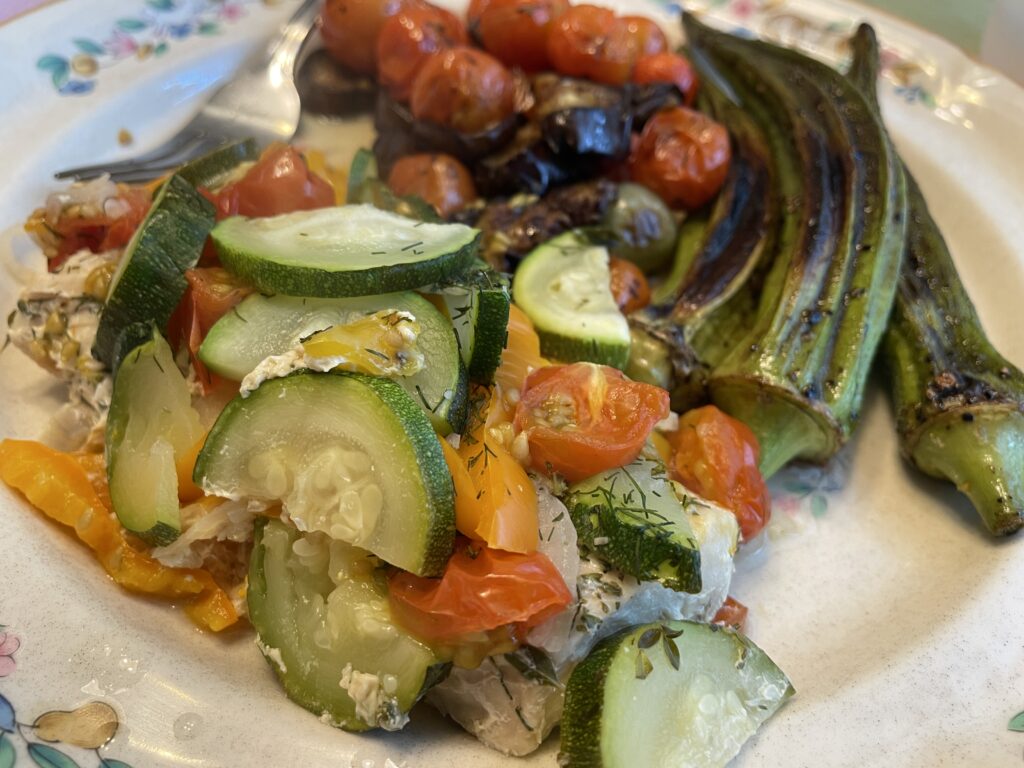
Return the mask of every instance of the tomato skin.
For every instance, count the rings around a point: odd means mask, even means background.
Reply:
[[[116,198],[106,201],[105,209],[116,208],[117,216],[110,215],[105,210],[89,216],[77,216],[62,212],[56,221],[47,224],[51,232],[59,238],[56,253],[48,259],[48,270],[54,271],[76,252],[85,248],[96,253],[126,246],[133,234],[147,214],[151,204],[152,194],[147,188],[118,184]]]
[[[370,75],[377,71],[377,41],[385,21],[403,6],[403,0],[326,0],[320,18],[321,32],[326,50],[340,63],[356,73]]]
[[[623,16],[620,21],[625,24],[628,32],[633,41],[637,57],[654,55],[668,50],[668,42],[666,36],[657,23],[647,17],[637,16]]]
[[[476,27],[476,33],[483,47],[508,67],[518,66],[527,72],[543,71],[551,67],[547,46],[549,33],[555,23],[569,7],[568,0],[488,0],[488,4],[479,15]]]
[[[686,107],[692,106],[696,97],[698,86],[698,79],[695,69],[689,61],[681,55],[665,52],[640,57],[636,63],[633,74],[633,81],[637,83],[669,83],[675,85],[683,95]]]
[[[441,579],[422,578],[400,570],[389,578],[389,602],[394,616],[402,625],[427,642],[450,642],[468,634],[486,631],[513,624],[521,634],[560,612],[571,603],[573,598],[557,568],[542,553],[518,554],[492,549],[460,538]]]
[[[216,193],[201,190],[215,204],[218,220],[231,216],[266,217],[301,210],[310,210],[334,205],[335,197],[334,190],[328,182],[310,171],[300,153],[293,147],[282,144],[271,144],[242,178],[228,184]]]
[[[650,302],[651,293],[649,285],[643,272],[636,264],[624,259],[612,257],[610,261],[610,286],[617,305],[622,312],[627,314],[647,306]]]
[[[570,482],[577,482],[607,470],[623,466],[638,456],[655,424],[665,418],[669,411],[669,394],[664,390],[647,384],[631,381],[615,368],[587,363],[541,367],[527,376],[513,421],[516,432],[526,432],[533,469],[546,474],[557,472]]]
[[[748,614],[748,607],[730,596],[728,596],[713,618],[711,623],[732,627],[741,633],[744,629]]]
[[[199,267],[184,272],[188,286],[168,325],[168,337],[173,347],[186,346],[198,380],[205,392],[214,385],[214,377],[198,357],[198,350],[210,328],[224,315],[255,289],[219,267]]]
[[[677,107],[659,112],[647,122],[630,157],[630,169],[633,179],[654,191],[672,208],[696,209],[708,202],[718,193],[726,178],[731,160],[731,147],[728,133],[725,127],[705,115],[685,107]]]
[[[378,80],[398,101],[406,101],[411,93],[413,80],[426,62],[433,56],[449,48],[469,43],[467,33],[461,20],[449,11],[427,3],[410,1],[405,3],[404,7],[384,22],[377,41]]]
[[[416,195],[434,207],[442,218],[447,218],[477,198],[476,190],[469,172],[464,165],[455,158],[446,154],[417,154],[400,158],[392,167],[387,180],[388,185],[398,196]]]
[[[415,118],[446,126],[463,133],[474,133],[488,129],[511,115],[514,110],[515,84],[511,73],[496,59],[485,52],[467,47],[455,47],[431,58],[420,71],[414,81],[410,106]]]
[[[627,23],[616,17],[611,10],[592,5],[582,4],[570,7],[557,21],[549,32],[547,50],[548,56],[556,71],[566,76],[588,78],[598,82],[613,85],[622,85],[628,81],[637,55],[636,41],[631,34]]]
[[[761,531],[770,518],[770,497],[765,481],[758,468],[759,446],[754,433],[741,422],[727,415],[714,406],[706,406],[686,412],[680,417],[679,430],[669,437],[674,450],[669,470],[672,477],[694,492],[729,509],[737,518],[743,540],[748,541]]]

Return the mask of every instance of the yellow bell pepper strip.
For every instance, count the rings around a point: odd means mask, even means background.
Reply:
[[[200,569],[169,568],[131,546],[126,532],[115,519],[107,502],[93,485],[105,484],[105,478],[95,471],[102,458],[83,457],[81,464],[75,456],[52,449],[38,442],[6,439],[0,442],[0,479],[13,489],[20,491],[36,508],[55,521],[74,529],[75,535],[92,550],[102,566],[116,583],[132,592],[172,599],[191,599],[185,609],[190,618],[202,628],[219,631],[237,622],[238,616],[230,600],[207,571]]]

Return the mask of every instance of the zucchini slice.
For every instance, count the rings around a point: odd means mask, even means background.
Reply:
[[[475,257],[480,232],[462,224],[440,224],[417,221],[367,205],[345,205],[262,218],[232,217],[218,223],[211,234],[223,265],[265,292],[302,296],[327,297],[361,296],[413,289],[438,281],[464,270]]]
[[[176,173],[195,187],[202,187],[212,190],[217,190],[229,181],[235,174],[243,163],[252,163],[260,157],[260,151],[254,139],[250,138],[240,141],[230,142],[184,165]]]
[[[439,441],[428,419],[403,389],[390,380],[357,374],[300,371],[283,378],[267,380],[245,398],[237,397],[221,413],[196,461],[194,481],[209,494],[236,499],[244,497],[283,502],[284,512],[303,530],[324,532],[336,539],[367,549],[389,564],[423,576],[441,575],[454,544],[454,489]]]
[[[693,594],[700,593],[702,588],[700,548],[689,521],[692,498],[681,499],[661,462],[640,457],[629,465],[606,472],[571,486],[566,504],[577,532],[579,545],[625,573],[643,581],[657,580],[669,588]]]
[[[787,678],[767,655],[743,635],[729,628],[683,621],[633,626],[603,640],[573,671],[566,689],[559,765],[575,768],[633,768],[637,766],[686,766],[690,768],[719,768],[726,765],[763,723],[795,692]]]
[[[121,363],[116,373],[106,427],[105,446],[110,497],[114,511],[123,526],[153,545],[167,545],[180,534],[177,459],[188,453],[203,434],[198,413],[192,407],[188,384],[176,366],[169,345],[155,329],[151,329],[149,340],[134,348]]]
[[[258,645],[291,699],[336,727],[356,732],[378,727],[396,731],[408,722],[408,712],[423,692],[446,672],[429,648],[399,629],[390,619],[386,583],[377,573],[379,562],[368,553],[319,533],[303,533],[280,521],[263,519],[257,522],[255,544],[250,563],[247,597],[250,619],[258,634]]]
[[[119,339],[123,342],[125,329],[134,322],[164,328],[188,286],[183,272],[194,266],[198,260],[207,236],[214,224],[214,208],[189,182],[174,174],[159,190],[147,215],[131,239],[112,279],[106,302],[99,321],[93,351],[95,357],[112,368],[116,354],[125,355],[130,349],[119,348]]]
[[[200,347],[198,356],[211,371],[235,381],[240,381],[267,357],[282,354],[292,349],[304,338],[316,332],[361,316],[388,309],[405,310],[414,315],[421,328],[418,344],[426,359],[425,368],[415,375],[394,379],[425,411],[437,431],[444,435],[461,431],[465,422],[467,403],[467,384],[465,368],[460,359],[457,341],[447,318],[425,298],[410,292],[376,296],[330,299],[251,295],[215,323]]]
[[[541,341],[541,350],[544,355],[565,362],[586,361],[624,368],[628,362],[630,346],[630,330],[626,319],[616,304],[610,288],[609,254],[604,246],[594,244],[581,233],[571,231],[557,237],[534,249],[519,265],[513,283],[513,296],[516,303],[529,317],[535,326]]]
[[[440,298],[444,303],[454,328],[462,358],[467,368],[470,379],[476,383],[489,384],[499,364],[507,338],[507,329],[511,302],[508,281],[505,276],[480,261],[463,277],[452,284],[438,288]]]

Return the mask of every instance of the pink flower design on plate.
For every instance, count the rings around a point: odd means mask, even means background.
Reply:
[[[13,657],[20,646],[20,640],[12,634],[0,632],[0,678],[6,677],[14,671],[16,663]]]
[[[224,20],[229,21],[235,21],[245,15],[245,9],[241,4],[237,3],[226,2],[222,6],[219,12],[219,17]]]
[[[730,10],[740,19],[745,19],[751,16],[757,9],[755,3],[751,0],[734,0]]]
[[[132,37],[122,32],[115,30],[109,40],[105,41],[104,45],[109,53],[116,58],[121,58],[132,55],[136,52],[138,45]]]

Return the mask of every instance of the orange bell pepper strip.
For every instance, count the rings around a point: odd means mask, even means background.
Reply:
[[[94,458],[83,458],[81,463],[75,456],[52,449],[38,442],[6,439],[0,442],[0,477],[8,486],[19,491],[38,509],[52,519],[73,529],[77,537],[92,550],[97,559],[113,580],[128,591],[171,599],[190,599],[185,609],[192,620],[202,628],[220,631],[237,622],[238,616],[230,600],[207,570],[167,567],[130,544],[127,533],[115,519],[108,504],[94,486],[105,485],[105,477],[96,471],[101,462]]]

